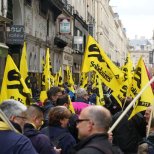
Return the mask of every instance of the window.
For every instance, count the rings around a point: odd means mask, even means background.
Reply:
[[[24,0],[25,5],[32,6],[32,0]]]
[[[49,5],[48,2],[49,1],[41,0],[39,2],[39,9],[40,15],[44,16],[45,18],[47,16],[48,8],[49,6],[47,5]]]

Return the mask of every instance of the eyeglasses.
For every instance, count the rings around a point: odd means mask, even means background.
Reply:
[[[22,116],[15,116],[22,119],[24,120],[27,120],[27,118]]]
[[[77,119],[76,122],[78,124],[84,121],[90,121],[90,119]]]

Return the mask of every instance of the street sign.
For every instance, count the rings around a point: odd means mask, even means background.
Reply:
[[[9,44],[18,45],[23,44],[24,40],[24,26],[22,25],[12,25],[10,28],[10,30],[11,31],[7,32],[7,36],[6,43]]]

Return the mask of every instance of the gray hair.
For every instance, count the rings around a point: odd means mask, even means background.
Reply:
[[[20,116],[23,112],[27,110],[27,107],[25,105],[18,101],[12,99],[8,99],[8,100],[3,101],[1,105],[0,103],[0,108],[4,113],[7,117],[9,119],[13,116]]]
[[[112,117],[110,111],[104,107],[100,106],[90,106],[86,108],[84,108],[88,111],[87,114],[88,118],[93,121],[96,127],[97,128],[101,128],[102,130],[102,127],[105,131],[109,131],[108,130],[110,126],[112,121]]]
[[[88,94],[86,90],[83,88],[78,88],[76,91],[76,95],[78,98],[82,98],[84,95]]]

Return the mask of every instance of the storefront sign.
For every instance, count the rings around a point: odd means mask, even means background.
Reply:
[[[24,26],[20,25],[12,25],[10,28],[10,30],[7,34],[7,44],[23,44],[24,40]]]

